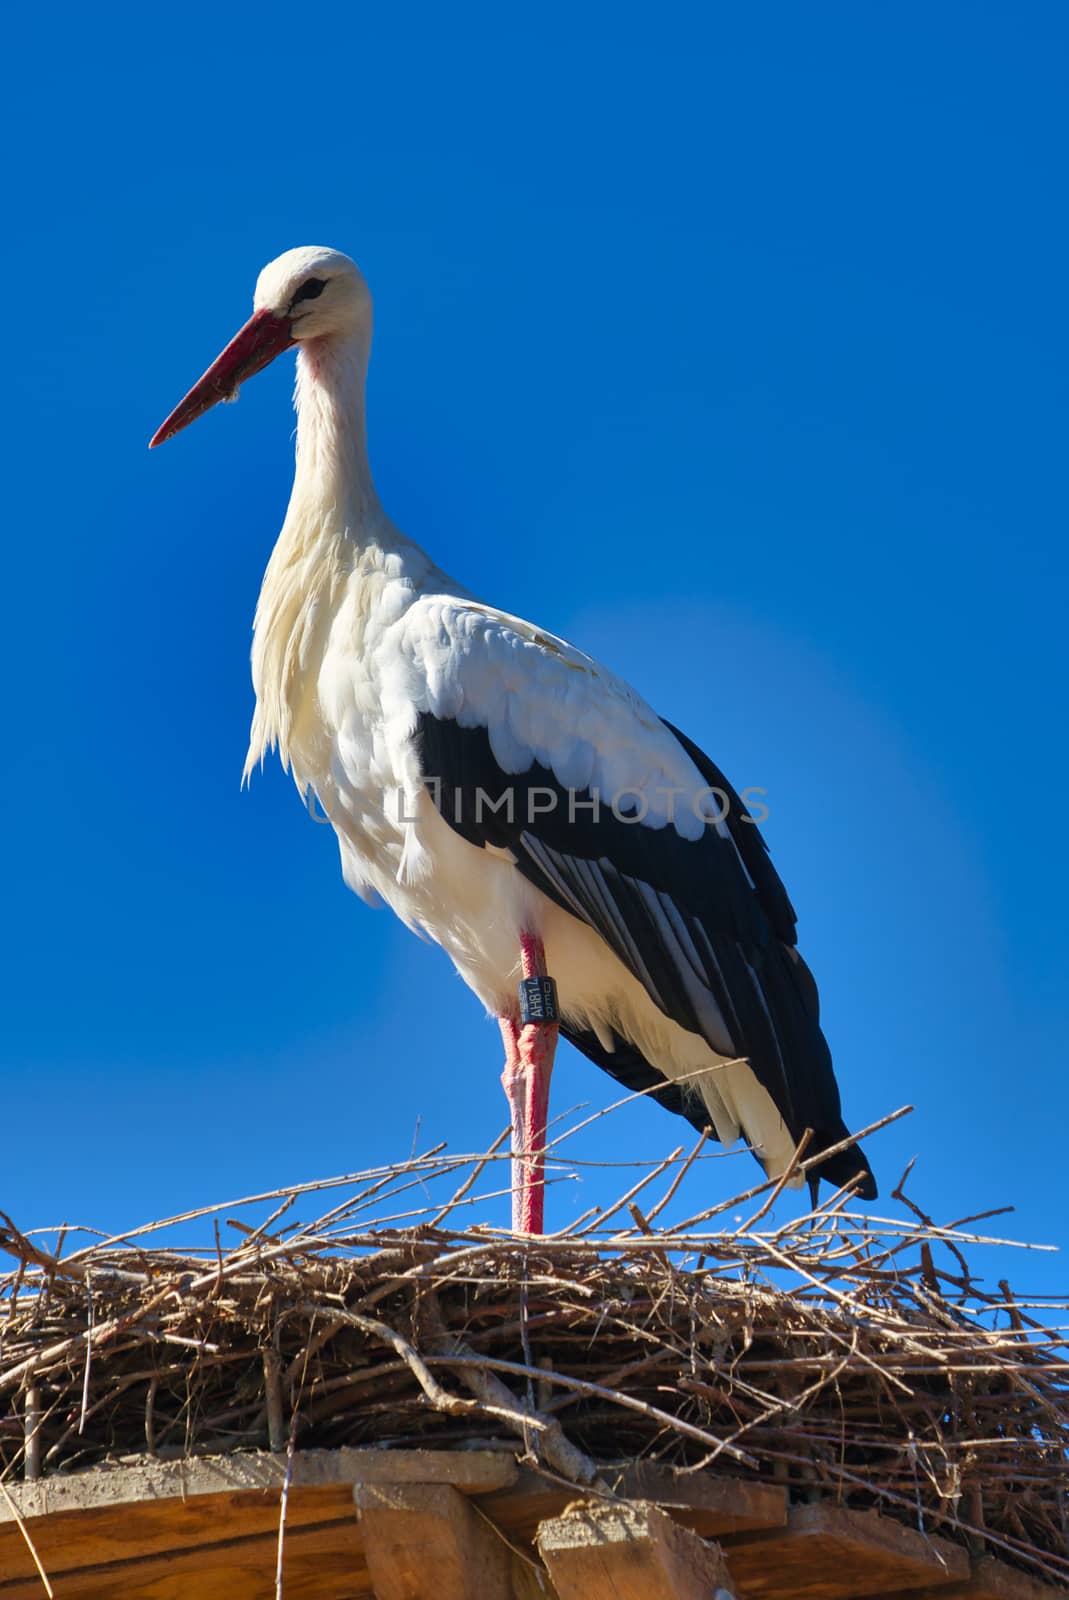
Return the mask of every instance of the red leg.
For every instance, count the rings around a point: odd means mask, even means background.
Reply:
[[[525,1233],[541,1234],[544,1230],[544,1155],[550,1084],[559,1029],[556,1021],[531,1021],[520,1027],[516,1037],[523,1091],[522,1161],[520,1172],[519,1193],[514,1189],[514,1228]],[[521,965],[523,978],[547,977],[544,945],[537,935],[524,932],[521,936]]]
[[[524,1074],[519,1048],[519,1023],[518,1013],[498,1018],[506,1057],[501,1079],[509,1104],[511,1120],[512,1180],[512,1223],[514,1231],[521,1231],[519,1198],[522,1186],[522,1162],[526,1144],[526,1112]]]
[[[544,1155],[550,1083],[558,1034],[558,1023],[541,1020],[521,1024],[518,1007],[498,1019],[507,1057],[501,1079],[510,1107],[512,1131],[512,1224],[515,1232],[542,1233],[544,1228]],[[547,976],[544,947],[539,936],[521,933],[521,968],[523,979]]]

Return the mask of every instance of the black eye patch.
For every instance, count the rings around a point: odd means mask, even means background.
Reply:
[[[296,292],[291,302],[291,308],[300,301],[318,298],[326,286],[326,280],[312,278],[305,281]]]

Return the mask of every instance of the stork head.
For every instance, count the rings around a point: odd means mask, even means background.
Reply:
[[[371,303],[368,287],[352,259],[329,248],[308,246],[285,252],[261,270],[255,289],[253,314],[156,432],[150,443],[150,449],[165,441],[222,400],[235,399],[242,383],[269,364],[282,351],[304,341],[342,337],[364,330],[370,333]]]

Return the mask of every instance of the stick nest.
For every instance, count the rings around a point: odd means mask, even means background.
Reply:
[[[457,1222],[490,1197],[470,1193],[492,1162],[502,1158],[451,1158],[436,1150],[394,1167],[230,1204],[214,1218],[214,1245],[160,1246],[160,1232],[196,1222],[212,1240],[211,1210],[81,1248],[47,1252],[4,1217],[0,1245],[16,1260],[0,1288],[0,1477],[45,1476],[146,1454],[159,1456],[348,1445],[456,1447],[467,1440],[510,1440],[541,1470],[597,1488],[599,1474],[637,1459],[784,1484],[793,1497],[875,1509],[1068,1586],[1066,1347],[1002,1283],[997,1296],[981,1290],[966,1262],[965,1250],[1003,1242],[982,1238],[965,1224],[938,1227],[904,1197],[900,1221],[864,1216],[841,1194],[807,1215],[773,1227],[769,1185],[663,1228],[656,1219],[699,1152],[660,1163],[609,1210],[566,1232],[529,1243],[499,1229]],[[311,1222],[281,1225],[296,1200],[340,1188],[342,1202]],[[236,1205],[275,1206],[257,1228],[227,1217]],[[644,1214],[635,1196],[667,1173],[669,1193]],[[416,1189],[421,1209],[397,1213],[396,1196]],[[445,1204],[422,1204],[434,1184],[446,1183]],[[749,1214],[730,1231],[721,1226],[725,1214]]]

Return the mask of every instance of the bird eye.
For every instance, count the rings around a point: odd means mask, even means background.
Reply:
[[[326,280],[312,278],[305,281],[296,292],[291,303],[291,307],[301,301],[317,298],[323,291],[326,285]]]

